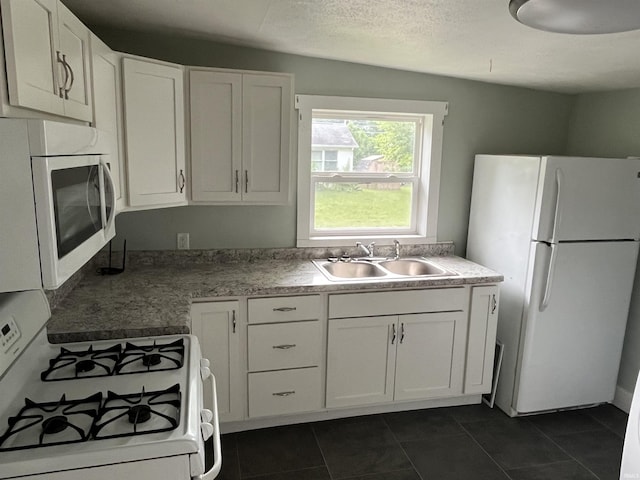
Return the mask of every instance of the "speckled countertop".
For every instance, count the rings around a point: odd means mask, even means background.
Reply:
[[[504,279],[500,274],[464,259],[451,255],[452,246],[438,244],[432,248],[407,251],[404,255],[438,255],[435,261],[444,268],[458,272],[457,276],[425,279],[333,282],[324,277],[308,258],[323,258],[329,251],[306,251],[301,254],[299,249],[265,250],[246,250],[241,254],[215,251],[181,253],[171,252],[138,252],[128,255],[128,266],[125,272],[116,276],[86,275],[79,283],[53,310],[52,317],[47,326],[49,340],[54,343],[185,333],[189,332],[189,313],[191,302],[199,298],[297,294],[395,288],[422,288],[426,287],[500,282]]]

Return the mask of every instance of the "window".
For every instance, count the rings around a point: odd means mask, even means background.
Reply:
[[[298,95],[295,100],[299,113],[298,158],[298,246],[326,246],[350,244],[354,240],[376,240],[382,243],[389,243],[395,238],[411,239],[412,243],[434,242],[436,238],[437,214],[443,122],[448,109],[445,102],[435,102]]]

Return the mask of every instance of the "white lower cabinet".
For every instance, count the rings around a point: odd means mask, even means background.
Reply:
[[[248,372],[247,376],[249,413],[250,418],[314,411],[322,409],[322,347],[321,308],[319,295],[258,298],[248,300]]]
[[[491,392],[498,314],[499,289],[496,285],[478,286],[471,288],[471,304],[469,318],[467,353],[464,387],[464,394],[487,393]]]
[[[400,402],[425,402],[449,397],[456,404],[456,398],[487,393],[491,389],[499,294],[497,285],[481,285],[413,290],[264,297],[192,304],[192,332],[199,338],[204,356],[210,359],[217,380],[221,421],[226,422],[239,420],[282,423],[278,416],[316,412],[331,409],[384,405],[397,410],[392,404]]]
[[[218,302],[194,303],[191,308],[192,333],[198,337],[203,356],[211,361],[211,369],[216,378],[218,408],[221,422],[243,419],[244,413],[241,382],[242,374],[240,356],[239,313],[239,300]],[[206,396],[211,394],[205,390],[205,405],[211,404],[211,399]]]
[[[398,316],[398,330],[394,395],[394,400],[413,400],[458,395],[462,393],[466,333],[465,328],[465,312],[453,312],[431,313]]]
[[[465,334],[464,327],[465,314],[461,312],[428,313],[390,316],[335,319],[329,320],[328,335],[326,404],[327,408],[361,405],[406,400],[417,400],[462,394]]]
[[[315,367],[284,370],[248,373],[249,418],[313,411],[322,409],[321,394],[321,386],[320,369]]]

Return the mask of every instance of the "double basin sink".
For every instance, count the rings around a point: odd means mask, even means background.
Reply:
[[[425,278],[453,276],[457,274],[421,257],[409,257],[397,259],[375,258],[364,257],[346,261],[312,260],[316,267],[331,281],[366,280],[374,280]]]

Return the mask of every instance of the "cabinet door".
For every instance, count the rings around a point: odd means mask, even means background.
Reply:
[[[135,206],[177,205],[186,203],[186,185],[185,168],[183,72],[181,67],[125,58],[123,62],[124,90],[124,103],[129,204]]]
[[[109,134],[110,148],[108,161],[115,183],[117,203],[117,209],[121,210],[126,204],[126,185],[124,175],[124,163],[122,117],[120,56],[92,34],[91,41],[93,92],[93,126]]]
[[[240,420],[243,416],[243,404],[240,400],[242,390],[240,384],[241,378],[240,369],[238,315],[239,301],[227,301],[227,302],[193,303],[191,309],[192,333],[198,337],[200,343],[203,356],[211,361],[211,368],[216,378],[218,408],[221,421]],[[205,405],[211,405],[210,393],[205,389]]]
[[[59,88],[63,82],[59,80],[64,77],[61,63],[57,63],[56,56],[59,51],[58,41],[57,0],[1,0],[2,14],[6,60],[6,67],[10,104],[18,106],[43,111],[64,116],[64,100],[59,94]]]
[[[327,408],[389,402],[393,400],[393,389],[397,335],[396,326],[397,316],[352,318],[334,320],[329,320],[328,333],[327,368],[326,403]]]
[[[438,313],[403,315],[399,317],[398,340],[395,377],[395,400],[421,399],[462,394],[465,335],[465,314],[461,312],[448,312]]]
[[[64,96],[64,112],[66,116],[90,122],[93,118],[92,113],[90,67],[90,32],[63,4],[58,4],[58,17],[59,47],[67,65],[67,75]]]
[[[265,203],[286,203],[288,199],[289,183],[290,127],[292,108],[292,95],[291,78],[282,76],[245,74],[243,78],[243,142],[242,147],[243,169],[243,200],[248,202]]]
[[[464,389],[465,394],[488,393],[491,391],[498,313],[498,300],[499,290],[497,286],[481,286],[472,288],[469,320]]]
[[[238,201],[242,200],[243,176],[241,161],[242,137],[242,75],[237,73],[227,73],[207,71],[190,71],[191,161],[191,198],[195,201]]]

